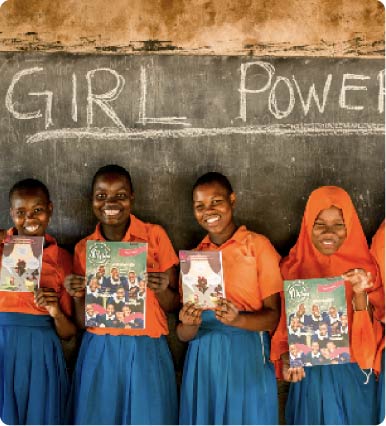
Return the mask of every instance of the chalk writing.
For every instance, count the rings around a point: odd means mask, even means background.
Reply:
[[[174,107],[174,98],[162,103],[162,107],[154,103],[160,116],[148,115],[148,102],[156,85],[158,98],[162,96],[159,92],[162,82],[153,77],[150,83],[147,75],[149,66],[141,64],[139,68],[139,79],[135,80],[132,74],[128,76],[110,67],[101,67],[89,70],[82,76],[77,72],[70,72],[68,82],[60,80],[61,85],[71,84],[69,99],[61,99],[55,89],[35,91],[25,90],[38,80],[42,87],[45,83],[48,71],[42,66],[23,69],[12,76],[5,98],[5,106],[15,120],[44,120],[44,129],[27,137],[28,144],[53,139],[89,138],[114,140],[156,138],[177,138],[240,134],[269,134],[277,136],[375,135],[384,134],[383,118],[385,98],[385,69],[372,76],[339,71],[337,75],[328,72],[324,78],[318,78],[318,88],[311,75],[305,82],[294,74],[289,76],[279,75],[275,66],[266,61],[250,61],[241,64],[234,79],[238,85],[233,86],[234,93],[220,98],[222,103],[216,100],[216,119],[222,125],[213,127],[206,127],[193,116],[164,114],[162,108]],[[66,102],[70,105],[72,122],[78,124],[77,128],[62,127],[58,124],[63,122],[63,118],[53,111],[54,100],[58,104]],[[381,115],[368,122],[358,124],[358,115],[346,115],[364,111],[372,103],[372,110]],[[203,105],[213,104],[208,94],[213,87],[194,86],[193,93],[200,92],[197,97]],[[277,123],[262,124],[258,123],[260,116],[256,111],[264,107]],[[328,110],[329,104],[334,118],[337,107],[346,114],[343,119],[331,123],[331,116]],[[86,111],[86,123],[79,112],[82,101]],[[132,121],[128,123],[127,112],[128,98],[130,103]],[[234,111],[236,105],[239,109],[230,121],[228,109]],[[113,128],[97,122],[102,119],[109,121]],[[304,122],[312,110],[312,123]],[[300,123],[284,123],[292,117]],[[41,103],[40,98],[44,98],[44,113]],[[95,114],[96,109],[100,111],[104,117]],[[221,112],[226,117],[221,123]],[[137,98],[130,98],[135,91]],[[372,97],[367,96],[371,88]],[[80,91],[86,82],[85,90]],[[321,118],[315,120],[317,113]]]

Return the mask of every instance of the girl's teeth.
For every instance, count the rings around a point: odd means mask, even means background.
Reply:
[[[105,210],[105,214],[109,216],[112,215],[117,215],[119,212],[119,210]]]
[[[28,232],[35,232],[38,228],[38,226],[29,226],[25,228]]]
[[[208,223],[210,224],[215,222],[219,220],[219,218],[217,215],[216,217],[212,217],[207,219],[207,223]]]

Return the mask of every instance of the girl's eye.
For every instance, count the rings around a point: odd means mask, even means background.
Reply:
[[[25,213],[24,211],[17,211],[16,214],[16,216],[21,217],[22,217],[26,214]]]
[[[36,214],[41,212],[44,210],[41,208],[36,208],[35,210],[34,208],[34,213],[36,213]]]
[[[123,193],[118,193],[120,194],[117,194],[116,198],[119,199],[125,199],[127,198],[127,194]]]
[[[97,200],[104,200],[106,198],[106,194],[100,193],[101,194],[96,194],[95,197]]]
[[[202,211],[204,207],[203,205],[197,205],[194,207],[196,211]]]

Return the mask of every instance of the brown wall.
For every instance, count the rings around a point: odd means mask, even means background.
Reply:
[[[108,52],[131,53],[158,52],[165,53],[237,55],[242,54],[289,56],[363,56],[382,57],[384,53],[384,5],[373,0],[187,0],[7,0],[0,8],[0,50],[62,50],[76,52]]]

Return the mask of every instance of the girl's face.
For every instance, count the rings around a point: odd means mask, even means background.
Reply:
[[[347,237],[347,231],[341,210],[334,206],[331,207],[320,212],[314,223],[312,231],[312,243],[319,252],[325,255],[332,255],[339,249]]]
[[[47,198],[44,192],[39,189],[27,190],[15,191],[12,195],[11,201],[10,214],[19,235],[40,236],[44,236],[46,230],[48,226],[50,218],[52,214],[53,207],[51,202]]]
[[[125,177],[115,173],[108,173],[98,177],[95,182],[93,189],[92,202],[93,211],[97,219],[104,225],[116,227],[125,226],[129,222],[132,204],[134,197],[129,182]]]
[[[226,189],[222,185],[217,182],[213,182],[196,187],[193,194],[193,207],[194,215],[197,221],[209,234],[213,242],[217,244],[221,244],[231,237],[235,229],[235,225],[233,221],[233,211],[236,197],[234,193],[228,194]]]

